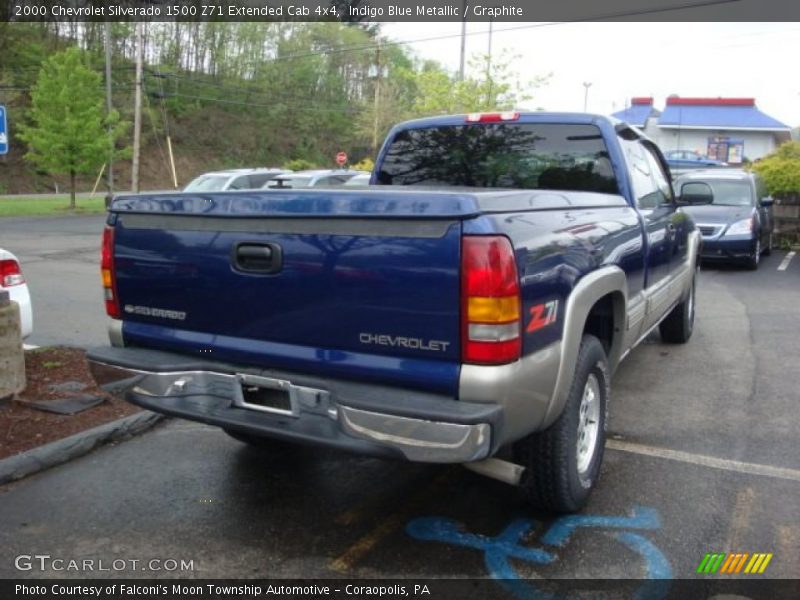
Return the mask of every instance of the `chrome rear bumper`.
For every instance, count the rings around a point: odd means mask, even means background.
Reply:
[[[378,403],[366,408],[362,399],[357,407],[348,405],[347,394],[333,386],[299,385],[290,374],[277,377],[201,369],[195,370],[148,371],[108,363],[89,353],[89,363],[92,374],[99,385],[131,402],[156,412],[203,422],[246,433],[337,447],[360,453],[398,457],[417,462],[446,463],[464,463],[486,458],[492,449],[492,424],[500,419],[499,409],[447,399],[432,403],[426,398],[418,399],[413,391],[405,392],[412,405],[430,405],[431,411],[421,411],[421,415],[390,413]],[[254,406],[245,401],[242,390],[244,379],[250,384],[286,391],[290,400],[290,408],[279,409]],[[431,417],[432,414],[446,414],[447,404],[454,409],[454,422]]]

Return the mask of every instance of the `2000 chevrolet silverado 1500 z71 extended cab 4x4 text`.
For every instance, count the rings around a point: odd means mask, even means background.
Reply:
[[[321,444],[366,454],[437,463],[463,463],[480,472],[521,485],[535,505],[560,512],[580,509],[597,479],[602,461],[611,375],[625,354],[657,325],[665,342],[685,342],[692,334],[699,235],[674,196],[666,163],[656,146],[624,123],[595,115],[494,113],[431,118],[396,125],[381,150],[369,188],[119,196],[111,204],[103,242],[102,270],[112,346],[89,351],[90,363],[100,384],[111,384],[131,402],[151,410],[219,426],[238,439],[258,444],[266,438]],[[494,458],[500,449],[513,448],[513,461]]]

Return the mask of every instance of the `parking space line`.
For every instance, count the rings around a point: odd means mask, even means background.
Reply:
[[[755,502],[755,490],[748,486],[738,492],[735,503],[726,548],[740,548],[750,523]]]
[[[792,481],[800,482],[800,470],[732,460],[645,445],[617,440],[608,440],[606,447],[613,450],[654,457],[728,471],[757,475]]]
[[[40,346],[32,344],[23,344],[23,350],[34,350],[39,348]]]
[[[380,522],[376,527],[360,538],[343,553],[328,565],[331,570],[341,573],[347,573],[382,540],[401,528],[411,516],[429,500],[438,495],[441,489],[458,471],[454,469],[450,469],[436,478],[429,484],[424,486],[405,503],[402,508],[391,514]]]
[[[365,498],[355,506],[339,514],[334,518],[334,522],[338,525],[347,526],[352,526],[362,520],[381,506],[385,505],[395,498],[398,492],[397,487],[389,485],[389,489],[385,489],[374,495]],[[411,486],[415,486],[422,480],[419,477],[411,481]]]
[[[790,251],[784,258],[780,264],[777,269],[779,271],[783,271],[787,270],[789,264],[792,259],[795,255],[795,251]]]

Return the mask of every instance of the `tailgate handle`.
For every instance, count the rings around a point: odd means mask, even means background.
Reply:
[[[232,260],[234,268],[240,271],[250,273],[270,274],[280,272],[282,265],[282,253],[279,245],[272,243],[253,243],[245,242],[234,245]]]

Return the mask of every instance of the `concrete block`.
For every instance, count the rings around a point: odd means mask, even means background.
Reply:
[[[17,303],[9,300],[8,292],[4,291],[0,293],[0,400],[7,398],[23,391],[26,385],[25,374],[24,352],[22,343],[20,313],[19,307]]]

